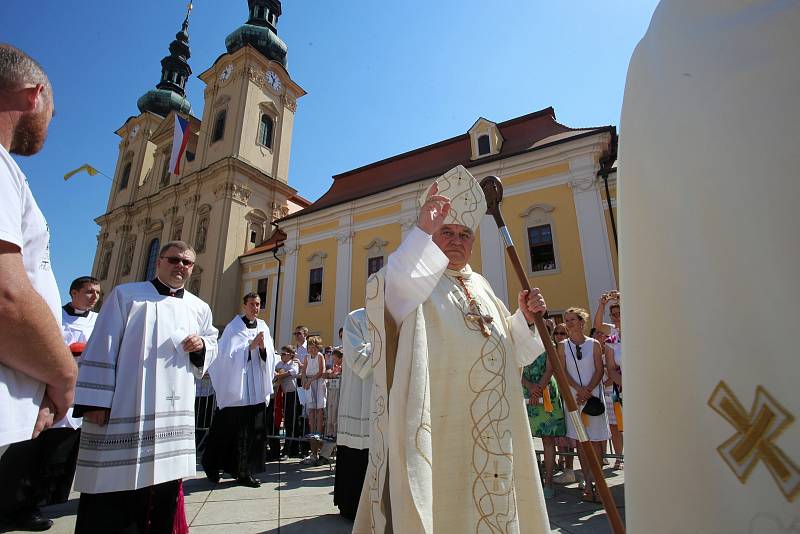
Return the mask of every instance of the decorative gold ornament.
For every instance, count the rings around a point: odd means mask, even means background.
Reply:
[[[774,399],[763,386],[758,385],[752,407],[749,412],[744,408],[728,385],[721,381],[714,390],[708,402],[709,406],[731,424],[738,432],[716,449],[743,485],[746,484],[751,473],[757,464],[762,460],[788,502],[793,502],[800,492],[800,469],[774,442],[794,420],[794,416]]]

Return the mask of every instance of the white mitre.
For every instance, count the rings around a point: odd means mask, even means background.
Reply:
[[[468,227],[475,233],[487,211],[487,206],[484,194],[478,182],[464,166],[458,165],[435,180],[438,185],[438,195],[447,196],[451,201],[450,210],[443,224],[449,224],[460,225]],[[419,207],[423,205],[427,199],[430,184],[425,187],[424,192],[419,199]]]

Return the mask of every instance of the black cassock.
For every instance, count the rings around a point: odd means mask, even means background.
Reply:
[[[0,516],[13,517],[28,514],[40,506],[62,503],[68,499],[75,472],[80,430],[69,428],[57,428],[44,431],[37,438],[11,444],[0,461]]]
[[[342,516],[354,521],[356,514],[369,460],[369,449],[357,449],[337,444],[337,455],[334,491],[334,503],[339,509]]]
[[[266,403],[252,405],[217,409],[212,422],[202,459],[204,469],[211,472],[222,471],[236,478],[241,478],[265,471],[266,453],[265,441],[266,437]]]

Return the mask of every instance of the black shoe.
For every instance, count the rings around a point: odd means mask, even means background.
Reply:
[[[19,530],[28,531],[44,531],[50,529],[53,525],[53,521],[41,516],[39,511],[37,510],[27,515],[18,517],[14,522],[14,527]]]
[[[215,484],[219,483],[220,479],[220,473],[217,469],[212,470],[203,466],[203,469],[208,480]]]
[[[251,474],[246,476],[237,478],[237,483],[241,485],[253,488],[257,488],[261,486],[260,480],[255,479]]]

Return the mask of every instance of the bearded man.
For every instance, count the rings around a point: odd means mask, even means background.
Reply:
[[[10,45],[0,44],[0,197],[3,203],[0,215],[0,337],[4,341],[0,350],[0,440],[0,457],[23,473],[33,472],[39,464],[32,455],[9,457],[8,446],[21,442],[16,450],[26,450],[42,430],[64,417],[73,400],[77,369],[74,359],[62,340],[60,298],[50,260],[50,234],[48,225],[33,196],[26,177],[10,154],[32,156],[43,147],[54,108],[52,87],[41,66],[24,52]],[[35,507],[20,503],[18,478],[5,473],[0,491],[0,521],[25,530],[44,530],[52,526],[52,521],[41,516]]]
[[[369,464],[353,532],[453,533],[457,532],[536,533],[550,531],[520,385],[520,369],[543,351],[542,342],[530,328],[536,314],[547,310],[538,288],[518,295],[519,310],[512,316],[483,277],[467,265],[475,240],[475,232],[487,209],[481,187],[464,167],[459,166],[439,178],[424,195],[417,224],[381,270],[368,280],[366,304],[374,372]]]

